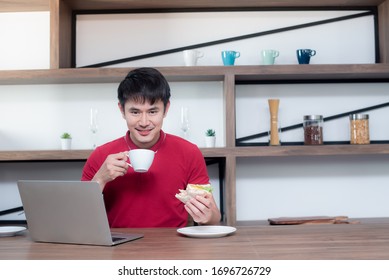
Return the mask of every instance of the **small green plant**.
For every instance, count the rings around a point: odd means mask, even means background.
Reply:
[[[66,132],[61,135],[61,139],[72,139],[71,134],[70,134]]]
[[[207,129],[205,133],[205,135],[211,137],[211,136],[215,136],[216,134],[215,130],[211,129]]]

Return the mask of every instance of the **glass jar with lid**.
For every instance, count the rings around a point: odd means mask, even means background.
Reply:
[[[369,130],[369,115],[367,114],[351,114],[350,117],[350,144],[368,144],[370,143]]]
[[[304,144],[307,145],[319,145],[323,144],[323,116],[321,115],[306,115],[303,117],[304,139]]]

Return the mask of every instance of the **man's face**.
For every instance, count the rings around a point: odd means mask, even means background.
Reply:
[[[130,134],[131,140],[140,148],[150,148],[158,141],[163,123],[163,119],[164,119],[169,109],[170,103],[167,104],[165,109],[163,102],[160,100],[151,105],[147,100],[144,104],[130,100],[128,100],[125,104],[123,109],[119,102],[119,107],[122,113],[123,117],[126,121]]]

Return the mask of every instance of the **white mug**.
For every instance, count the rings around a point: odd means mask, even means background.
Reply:
[[[147,149],[133,149],[135,150],[131,150],[128,152],[129,162],[130,160],[129,166],[133,168],[135,172],[147,172],[149,169],[153,161],[154,157],[154,151]]]
[[[196,66],[197,64],[197,60],[205,55],[201,51],[193,50],[184,50],[183,53],[184,58],[185,66]]]

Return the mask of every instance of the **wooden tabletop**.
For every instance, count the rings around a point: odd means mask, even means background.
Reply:
[[[205,239],[185,237],[177,233],[176,228],[121,229],[116,231],[126,232],[143,233],[144,238],[112,247],[92,246],[64,244],[38,243],[32,242],[28,236],[28,232],[12,237],[0,237],[0,259],[70,259],[75,260],[86,259],[90,260],[97,259],[103,260],[116,259],[194,259],[198,260],[215,259],[249,259],[284,260],[299,259],[305,260],[310,259],[323,260],[328,259],[389,259],[389,223],[361,223],[353,224],[294,225],[280,226],[261,225],[255,226],[239,226],[234,234],[226,237]]]

